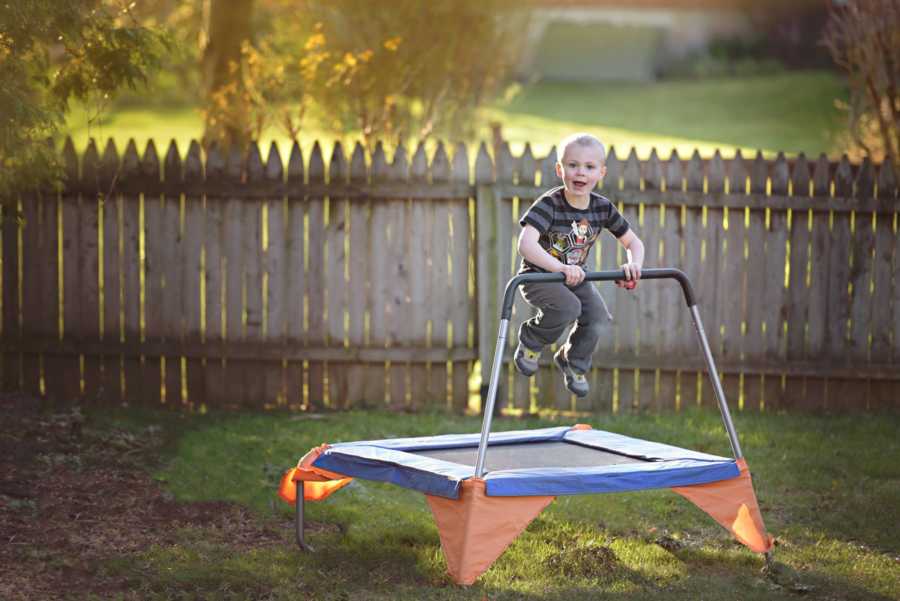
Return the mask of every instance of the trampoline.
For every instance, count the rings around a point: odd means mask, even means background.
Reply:
[[[599,430],[583,424],[542,429],[491,433],[491,423],[515,290],[526,281],[564,281],[562,274],[522,274],[511,279],[506,288],[481,433],[335,443],[312,449],[283,477],[279,493],[284,500],[295,505],[295,527],[298,546],[311,551],[304,538],[304,501],[324,499],[356,478],[390,483],[424,493],[437,523],[449,573],[456,583],[470,584],[489,567],[507,547],[556,496],[634,491],[669,488],[696,504],[753,551],[770,553],[773,541],[765,530],[747,465],[743,457],[689,282],[684,273],[674,269],[647,269],[641,279],[673,279],[679,282],[690,310],[733,453],[731,459]],[[588,281],[611,281],[625,279],[622,271],[588,272]]]

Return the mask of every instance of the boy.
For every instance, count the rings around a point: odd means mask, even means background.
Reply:
[[[645,248],[624,218],[610,201],[592,190],[606,174],[605,148],[595,136],[578,133],[565,138],[560,144],[556,172],[564,184],[547,191],[531,205],[520,221],[522,228],[518,241],[518,252],[523,258],[520,272],[560,272],[565,274],[565,283],[529,283],[522,286],[522,294],[527,303],[537,309],[537,314],[520,326],[514,360],[516,367],[523,375],[530,376],[538,370],[538,359],[543,347],[556,341],[569,323],[576,322],[566,342],[554,356],[554,361],[563,373],[566,387],[580,398],[588,395],[589,387],[584,374],[590,370],[592,356],[599,338],[605,306],[599,293],[590,282],[585,282],[584,266],[591,248],[604,228],[608,229],[626,250],[628,261],[621,266],[627,280],[615,282],[618,286],[633,290],[640,278]]]

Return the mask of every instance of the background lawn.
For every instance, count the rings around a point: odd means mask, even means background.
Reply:
[[[185,416],[131,411],[93,416],[107,428],[163,428],[170,443],[155,477],[180,501],[229,500],[253,509],[259,521],[275,525],[283,544],[235,552],[225,540],[196,529],[181,530],[178,545],[162,545],[106,563],[105,570],[130,579],[141,598],[171,598],[192,590],[213,598],[263,597],[274,599],[563,599],[612,596],[618,599],[793,599],[800,592],[810,599],[896,599],[900,590],[900,448],[898,415],[819,416],[739,414],[734,418],[752,471],[764,518],[777,539],[776,558],[780,563],[773,576],[762,575],[763,559],[733,541],[725,530],[685,500],[666,490],[558,498],[471,588],[456,587],[446,575],[437,532],[422,494],[393,486],[358,480],[324,502],[307,505],[308,540],[318,551],[301,555],[294,546],[289,507],[274,497],[279,476],[312,446],[327,442],[478,431],[479,418],[439,414],[403,415],[383,412]],[[727,456],[728,441],[717,413],[692,409],[679,414],[597,416],[588,420],[594,427]],[[553,419],[495,420],[496,430],[535,428],[570,423]]]
[[[710,157],[717,147],[728,157],[737,149],[753,153],[759,148],[770,156],[781,150],[791,155],[802,152],[814,157],[823,152],[837,158],[841,152],[839,137],[843,129],[842,113],[835,107],[835,100],[846,98],[847,92],[841,78],[829,72],[795,72],[776,75],[704,80],[666,81],[653,84],[617,83],[581,85],[574,84],[540,83],[521,88],[509,98],[483,110],[483,122],[499,122],[515,153],[520,153],[526,141],[531,143],[536,155],[543,156],[566,133],[582,130],[594,132],[624,155],[633,145],[642,159],[655,147],[664,159],[674,147],[684,159],[695,149]],[[82,149],[90,137],[103,141],[112,136],[121,152],[130,138],[135,138],[141,151],[149,138],[154,139],[161,154],[171,138],[176,140],[183,154],[190,140],[202,135],[202,120],[196,107],[140,105],[132,101],[126,108],[77,107],[69,116],[67,132]],[[316,139],[324,142],[328,153],[334,136],[312,122],[302,136],[301,145],[307,154]],[[285,159],[290,143],[280,131],[271,127],[262,137],[268,147],[268,140],[276,140]],[[470,143],[492,139],[486,125]],[[341,141],[352,144],[359,136],[351,131]]]

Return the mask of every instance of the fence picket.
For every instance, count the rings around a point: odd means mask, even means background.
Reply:
[[[323,197],[310,195],[306,201],[306,224],[309,253],[306,258],[307,264],[305,279],[308,307],[306,339],[310,346],[325,346],[324,295],[325,287],[323,257],[325,246],[324,202]],[[318,409],[325,407],[325,364],[321,361],[309,360],[307,373],[308,383],[309,406]],[[325,183],[324,162],[320,145],[316,142],[311,153],[308,168],[308,179],[310,183]]]
[[[345,281],[345,272],[348,258],[345,251],[346,236],[349,225],[347,219],[348,199],[330,195],[327,200],[328,217],[325,232],[325,244],[326,256],[323,274],[326,291],[325,311],[327,315],[326,340],[328,346],[343,347],[345,339],[345,317],[347,297],[347,287]],[[328,363],[328,394],[330,407],[343,408],[347,398],[347,377],[346,366]],[[350,176],[348,166],[341,142],[335,142],[329,164],[328,177],[330,184],[345,184]]]
[[[84,341],[95,341],[99,339],[99,323],[100,319],[99,302],[99,263],[101,259],[99,255],[99,212],[102,192],[98,184],[100,158],[93,138],[89,143],[84,155],[82,165],[82,183],[93,187],[94,193],[82,195],[78,206],[80,232],[79,237],[80,247],[78,255],[79,289],[80,298],[77,322],[77,330],[78,339]],[[81,359],[82,367],[82,397],[88,402],[97,402],[100,385],[100,358],[95,355],[84,354]]]
[[[470,296],[469,290],[470,272],[474,279],[475,274],[470,271],[474,265],[472,254],[475,238],[470,222],[470,207],[474,208],[474,200],[467,197],[452,201],[449,210],[453,234],[450,238],[450,264],[452,268],[449,285],[453,293],[449,316],[449,320],[452,325],[452,347],[473,349],[474,343],[469,334],[470,327],[475,325],[471,309],[475,304],[475,299]],[[469,377],[473,367],[472,360],[451,362],[452,386],[451,407],[457,411],[464,411],[469,405]],[[449,177],[451,181],[466,184],[470,182],[469,161],[465,144],[459,143],[454,150],[452,166]]]
[[[210,348],[219,345],[225,345],[228,333],[227,314],[225,304],[227,300],[227,285],[225,243],[226,238],[225,225],[225,200],[208,196],[204,199],[205,213],[204,233],[206,297],[205,341]],[[208,357],[206,360],[204,386],[207,396],[206,404],[214,406],[224,405],[229,401],[228,396],[231,392],[226,382],[225,372],[228,367],[226,357]],[[205,176],[207,181],[227,180],[225,159],[220,149],[213,146],[208,153]]]
[[[789,279],[787,293],[787,322],[788,326],[786,356],[788,361],[803,361],[807,359],[805,338],[808,320],[809,302],[809,292],[806,284],[809,258],[810,236],[810,209],[793,209],[791,212],[789,242]],[[809,193],[811,179],[805,156],[801,153],[796,162],[791,177],[792,194],[801,198]],[[807,405],[806,377],[786,376],[784,397],[791,406],[803,407]]]
[[[892,321],[893,325],[892,337],[893,345],[891,356],[891,363],[895,365],[900,361],[900,257],[897,256],[896,245],[895,247],[893,261],[893,296],[890,302],[893,313],[893,317]],[[893,408],[896,409],[900,404],[900,394],[897,393],[896,386],[896,380],[893,383],[895,387],[892,395],[884,392],[887,386],[881,386],[879,392],[879,399],[889,398],[893,397]],[[898,212],[895,204],[895,210],[893,216],[893,235],[895,242],[898,235]]]
[[[222,285],[224,294],[224,338],[227,343],[227,348],[235,349],[244,337],[244,320],[245,310],[243,292],[245,273],[245,247],[244,236],[253,231],[245,226],[244,203],[236,193],[224,198],[221,247],[224,264]],[[226,356],[224,379],[226,386],[223,400],[230,405],[239,406],[245,402],[244,375],[240,359],[232,352]],[[243,170],[242,159],[239,149],[233,148],[227,155],[225,161],[225,178],[237,188],[242,184]]]
[[[880,166],[877,182],[878,198],[882,200],[887,200],[896,199],[898,195],[897,183],[897,179],[894,173],[891,162],[886,162]]]
[[[110,138],[107,143],[101,160],[99,176],[100,188],[106,191],[101,201],[102,215],[102,267],[103,271],[101,288],[103,311],[101,318],[102,341],[118,342],[120,338],[120,288],[121,282],[119,245],[120,241],[119,216],[122,200],[122,196],[113,190],[118,177],[119,165],[118,153],[114,141]],[[121,355],[115,353],[102,356],[102,379],[99,390],[100,399],[107,403],[114,403],[121,400]],[[54,298],[47,293],[56,286],[48,282],[44,294],[48,300]],[[44,228],[45,234],[52,235],[55,241],[55,228]],[[44,253],[56,257],[56,251],[45,248]],[[53,225],[56,226],[54,210]]]
[[[404,253],[409,263],[409,313],[405,315],[410,322],[409,335],[406,344],[419,348],[430,347],[436,335],[436,329],[446,324],[447,296],[434,297],[430,293],[434,277],[447,281],[446,259],[447,249],[446,213],[443,225],[435,213],[442,214],[441,207],[427,206],[426,202],[418,199],[409,199],[406,206],[407,218],[405,240],[407,246]],[[428,363],[412,362],[409,366],[409,387],[410,405],[415,411],[424,406],[445,406],[445,394],[432,397],[429,390],[429,373],[435,366]],[[413,155],[410,168],[410,182],[427,183],[429,173],[424,144],[420,141]],[[431,329],[431,340],[428,335],[429,322]],[[443,379],[446,385],[446,373]]]
[[[243,303],[241,340],[248,343],[256,343],[264,340],[263,329],[264,325],[263,280],[263,226],[262,215],[269,198],[261,198],[241,203],[242,227],[240,252],[243,265],[242,297]],[[268,368],[266,361],[240,360],[240,368],[243,383],[242,404],[255,409],[276,403],[278,398],[265,398],[265,385]],[[265,181],[265,170],[257,143],[252,143],[245,157],[241,157],[245,165],[245,180],[248,186],[258,185]]]
[[[721,251],[723,209],[712,206],[699,211],[694,211],[688,214],[696,221],[692,227],[699,242],[699,267],[696,278],[698,283],[699,297],[702,301],[702,319],[709,325],[705,328],[710,346],[717,357],[721,355],[721,338],[718,327],[721,310],[719,295],[720,289],[718,282],[718,258]],[[698,152],[694,151],[686,169],[687,191],[704,191],[703,165]],[[711,407],[715,406],[716,401],[707,374],[701,373],[699,378],[698,399],[699,403]]]
[[[366,319],[370,306],[370,262],[372,258],[368,252],[369,247],[371,201],[367,200],[349,204],[349,228],[348,232],[349,260],[348,320],[347,341],[350,347],[357,348],[365,346],[367,342],[365,331]],[[364,364],[351,364],[346,367],[347,379],[347,404],[351,407],[365,406],[369,401],[365,383],[371,366]],[[364,185],[368,179],[365,155],[362,145],[358,142],[354,147],[350,162],[349,181],[353,184]],[[379,367],[381,374],[384,368]]]
[[[388,266],[388,273],[385,284],[388,289],[388,313],[387,317],[390,346],[394,347],[401,346],[408,342],[410,333],[409,314],[409,302],[410,270],[408,241],[411,237],[411,226],[407,214],[407,202],[403,199],[395,199],[390,202],[388,227],[390,232],[387,251],[390,262]],[[390,401],[392,406],[398,408],[407,407],[407,383],[409,363],[405,361],[392,361],[390,369]],[[397,148],[389,172],[390,182],[402,182],[407,180],[409,175],[409,163],[405,146],[401,143]]]
[[[143,311],[141,296],[142,265],[141,260],[141,207],[143,203],[140,193],[129,191],[122,195],[122,295],[124,326],[123,343],[138,346],[142,340],[141,318]],[[124,401],[132,402],[140,401],[143,382],[142,362],[139,356],[123,356],[122,362],[125,385]],[[122,159],[121,176],[123,184],[134,190],[139,190],[144,179],[135,142],[132,138],[128,143]]]
[[[742,327],[746,310],[743,302],[746,297],[747,275],[748,268],[744,255],[745,229],[745,208],[738,206],[723,210],[722,248],[720,253],[719,284],[721,291],[720,301],[722,306],[719,325],[722,333],[721,360],[726,365],[740,364],[744,351],[744,337]],[[740,408],[742,374],[731,367],[722,377],[723,390],[731,407]],[[709,193],[720,194],[725,192],[725,166],[718,149],[709,165],[710,174]],[[734,186],[738,195],[743,191],[740,185],[745,173],[743,162],[734,160],[728,181],[729,189]]]
[[[893,294],[889,302],[873,315],[873,331],[872,356],[874,361],[900,363],[900,284],[900,259],[896,255],[897,222],[898,216],[896,199],[898,195],[897,181],[891,162],[885,162],[879,170],[877,182],[878,198],[894,208],[893,214],[879,215],[877,219],[876,246],[875,289],[874,294],[880,299],[889,296],[891,288],[891,265],[893,261]],[[895,388],[896,383],[888,381],[874,381],[872,385],[872,407],[900,407],[900,397]],[[884,340],[885,336],[893,340],[894,344],[893,350]]]
[[[422,223],[422,230],[419,236],[425,244],[421,244],[422,252],[426,252],[423,282],[417,285],[413,276],[412,303],[415,308],[417,296],[424,300],[423,315],[431,324],[430,339],[426,341],[431,348],[447,348],[447,326],[451,321],[450,312],[454,292],[451,287],[451,276],[449,264],[454,237],[458,235],[451,222],[451,207],[454,201],[432,201],[427,208],[421,200],[412,200],[415,222]],[[432,407],[447,408],[448,372],[448,362],[430,362],[427,366],[426,381],[423,389],[418,389],[416,382],[417,374],[413,372],[413,399],[420,397]],[[431,166],[431,181],[437,183],[450,181],[450,164],[443,144],[439,142]],[[416,169],[414,160],[414,178],[422,169]],[[427,333],[427,328],[423,328],[423,333]]]
[[[163,227],[162,210],[163,195],[157,194],[144,194],[143,203],[143,231],[145,255],[144,266],[144,329],[142,340],[159,341],[162,337],[162,313],[164,293],[162,287],[163,253],[162,249],[163,241],[162,231]],[[162,383],[161,357],[157,355],[145,355],[142,367],[142,388],[141,395],[144,402],[152,406],[160,404]],[[150,140],[147,145],[141,161],[142,176],[145,181],[159,182],[161,178],[160,167],[154,142]]]
[[[305,201],[293,194],[286,200],[287,214],[285,260],[283,265],[284,293],[281,303],[284,308],[286,331],[286,342],[288,347],[298,347],[305,342],[305,312],[308,306],[305,291],[305,272],[304,267],[306,254],[304,247],[305,234],[304,229]],[[289,361],[285,364],[285,387],[286,401],[289,407],[303,407],[307,400],[304,396],[304,381],[305,369],[302,361]],[[295,141],[292,145],[287,164],[287,185],[290,192],[303,186],[305,177],[303,157],[299,144]]]
[[[181,244],[183,253],[182,307],[183,325],[181,339],[183,344],[202,344],[204,330],[201,292],[202,288],[201,281],[204,276],[201,260],[203,255],[205,218],[203,197],[199,195],[188,194],[184,196],[183,239]],[[192,408],[198,409],[206,398],[203,359],[195,357],[182,358],[186,371],[184,378],[186,397],[181,400]],[[191,141],[184,163],[183,179],[186,185],[193,183],[203,184],[203,169],[200,145],[195,141]]]
[[[389,207],[387,202],[372,203],[368,256],[372,258],[370,297],[370,328],[369,345],[374,348],[386,348],[388,344],[388,332],[387,315],[390,287],[388,267],[393,258],[388,255],[388,239]],[[387,368],[386,364],[382,363],[367,371],[366,390],[370,392],[370,401],[377,406],[386,404],[388,390],[386,386]],[[373,184],[388,182],[390,178],[390,170],[383,147],[379,141],[372,155],[371,177]]]
[[[160,258],[159,269],[161,276],[161,339],[169,344],[173,351],[165,354],[164,399],[168,405],[177,405],[181,403],[181,357],[178,351],[182,341],[182,332],[183,306],[184,262],[183,235],[181,231],[181,198],[178,190],[182,185],[182,164],[174,139],[168,148],[164,162],[164,175],[167,192],[161,199],[161,223],[159,253]]]
[[[498,247],[496,235],[496,223],[499,217],[496,188],[489,185],[493,179],[493,165],[484,143],[479,148],[475,163],[476,200],[475,205],[476,216],[475,223],[476,231],[477,285],[478,345],[481,376],[481,409],[485,410],[485,403],[496,340],[496,334],[498,326],[499,300],[496,295],[497,280],[501,277],[496,268],[497,262],[496,256]]]
[[[498,298],[502,298],[506,283],[517,268],[514,258],[516,254],[514,237],[518,235],[518,228],[512,226],[517,225],[518,217],[514,212],[514,197],[507,192],[502,192],[497,206],[499,213],[496,230],[498,244],[497,265],[499,276],[495,293]],[[519,376],[509,361],[517,343],[517,336],[509,336],[504,354],[504,361],[501,373],[501,385],[498,389],[497,407],[506,408],[511,406],[516,380]],[[514,169],[515,163],[507,142],[500,147],[496,157],[495,179],[501,186],[506,185],[511,187],[514,182]]]
[[[22,312],[23,328],[33,328],[44,320],[44,297],[40,267],[42,244],[41,236],[42,230],[41,226],[44,202],[38,195],[23,198],[19,200],[24,223],[18,229],[18,235],[21,239],[22,265],[21,281],[22,291]],[[41,354],[25,352],[22,357],[22,377],[23,389],[27,394],[37,397],[41,396]]]
[[[0,224],[2,231],[3,285],[3,318],[2,333],[5,340],[22,340],[22,335],[19,318],[19,307],[18,246],[19,226],[17,222],[17,208],[7,204],[2,206],[3,220]],[[4,392],[15,392],[21,390],[20,373],[21,349],[5,347],[3,355],[3,376],[2,385]]]
[[[850,252],[853,237],[851,221],[853,217],[853,212],[834,211],[831,232],[831,254],[829,278],[827,314],[828,326],[826,332],[830,357],[843,358],[848,341],[851,300],[848,290],[848,283],[851,277]],[[826,408],[831,409],[845,408],[856,402],[859,396],[859,388],[856,382],[847,378],[835,377],[827,380]],[[834,186],[834,194],[836,198],[847,200],[852,196],[853,178],[848,159],[844,156],[835,173]]]
[[[868,211],[853,211],[854,228],[851,255],[851,294],[849,356],[864,364],[871,359],[869,346],[870,334],[875,334],[870,329],[874,308],[873,299],[870,290],[874,283],[874,264],[876,213]],[[874,170],[868,156],[863,161],[858,171],[854,187],[855,195],[859,198],[873,198],[875,194],[875,179]],[[872,402],[870,396],[872,382],[868,381],[866,386],[862,387],[865,406],[869,406]]]

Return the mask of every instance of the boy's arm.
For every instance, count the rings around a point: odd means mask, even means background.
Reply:
[[[643,265],[645,252],[643,243],[630,228],[627,232],[617,239],[619,243],[626,249],[628,260],[621,266],[626,276],[626,280],[616,282],[617,286],[633,289],[636,285],[641,276],[641,270]]]
[[[576,265],[566,265],[555,258],[542,248],[538,242],[540,234],[536,228],[526,223],[521,231],[518,241],[517,250],[524,259],[530,263],[549,272],[560,272],[565,274],[567,286],[575,286],[582,282],[585,276],[583,269]]]

